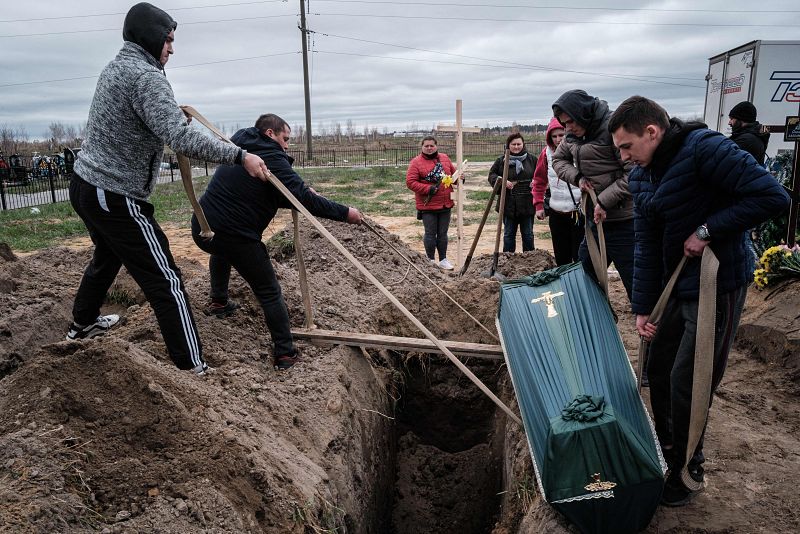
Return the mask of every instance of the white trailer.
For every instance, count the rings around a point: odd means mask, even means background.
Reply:
[[[797,115],[800,108],[800,41],[768,41],[756,40],[710,58],[707,79],[704,119],[709,127],[730,136],[731,130],[728,124],[728,113],[738,102],[751,101],[757,109],[759,122],[769,127],[772,133],[766,154],[772,158],[780,151],[793,149],[795,144],[782,141],[786,116]]]

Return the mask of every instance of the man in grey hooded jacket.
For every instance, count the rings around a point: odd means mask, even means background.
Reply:
[[[148,201],[158,177],[165,143],[184,155],[221,163],[242,165],[251,176],[266,181],[267,169],[262,159],[238,147],[208,137],[190,128],[175,99],[163,69],[173,51],[174,34],[177,24],[168,14],[144,1],[132,7],[126,15],[123,32],[124,45],[116,57],[101,71],[89,113],[86,138],[75,164],[75,174],[70,186],[70,200],[75,210],[84,222],[95,246],[92,260],[86,268],[73,305],[73,322],[67,334],[67,340],[85,339],[106,333],[120,318],[115,315],[99,315],[102,303],[121,266],[125,267],[143,290],[155,313],[169,354],[176,366],[202,375],[208,368],[202,356],[202,348],[181,275],[170,252],[168,240],[154,218],[154,208]]]

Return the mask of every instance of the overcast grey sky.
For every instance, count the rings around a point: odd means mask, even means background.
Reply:
[[[309,0],[308,28],[314,32],[310,38],[312,82],[312,128],[352,119],[361,129],[366,124],[391,130],[454,121],[454,100],[463,98],[464,124],[475,125],[545,122],[550,118],[550,104],[565,90],[582,88],[615,106],[626,97],[638,93],[658,100],[673,115],[685,117],[702,115],[708,58],[749,41],[797,39],[800,28],[800,5],[794,0],[761,1],[743,0],[704,1],[556,0],[446,0],[436,3],[377,0]],[[244,1],[226,0],[161,0],[152,2],[178,20],[174,53],[165,69],[179,103],[191,104],[215,123],[228,127],[249,126],[261,112],[277,112],[293,126],[304,122],[299,0]],[[31,137],[43,137],[52,121],[78,125],[85,121],[98,73],[122,46],[121,27],[132,0],[0,0],[0,125],[24,126]]]

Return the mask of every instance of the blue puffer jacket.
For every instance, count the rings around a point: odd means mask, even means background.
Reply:
[[[752,274],[747,269],[743,232],[787,210],[790,198],[777,181],[746,152],[738,149],[734,143],[720,133],[708,129],[701,123],[685,123],[671,118],[671,125],[648,167],[634,167],[629,176],[629,186],[634,199],[635,232],[636,236],[632,301],[633,312],[649,315],[669,277],[683,255],[683,243],[703,223],[707,223],[711,239],[710,246],[720,261],[718,277],[718,293],[727,293],[752,281]],[[700,258],[691,258],[676,285],[673,296],[684,299],[698,299]]]

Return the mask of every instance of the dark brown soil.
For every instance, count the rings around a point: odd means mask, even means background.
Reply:
[[[85,342],[64,342],[75,291],[90,250],[56,248],[21,257],[0,254],[0,495],[0,532],[277,532],[411,533],[416,532],[567,532],[565,521],[537,497],[525,435],[443,357],[302,344],[303,358],[292,370],[278,374],[268,363],[271,350],[261,311],[245,283],[235,275],[230,292],[244,307],[223,321],[195,313],[206,356],[217,372],[203,379],[176,369],[168,359],[153,312],[128,274],[120,274],[106,309],[124,317],[108,336]],[[753,291],[725,380],[715,400],[707,440],[709,489],[684,510],[659,509],[648,532],[793,532],[800,521],[796,481],[800,473],[798,441],[798,283],[770,295]],[[411,324],[315,230],[302,231],[317,326],[327,329],[422,337]],[[325,224],[436,335],[446,339],[487,343],[496,342],[365,228]],[[433,268],[396,237],[380,231],[493,333],[498,281],[480,276],[490,267],[492,256],[477,256],[465,278]],[[303,323],[303,311],[294,256],[290,252],[274,263],[295,327]],[[205,301],[209,283],[204,255],[195,253],[177,258],[196,311]],[[508,277],[523,276],[553,265],[549,254],[500,254],[497,271]],[[466,364],[516,410],[504,364],[474,360]],[[636,338],[621,283],[612,279],[611,295],[626,348],[635,360]],[[176,251],[188,242],[185,237],[170,236]]]

